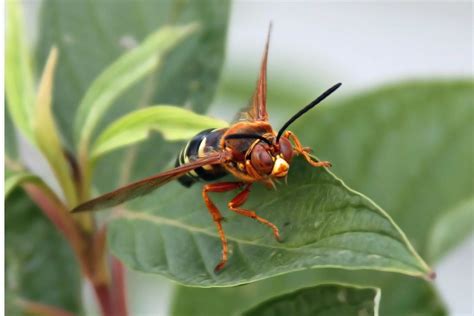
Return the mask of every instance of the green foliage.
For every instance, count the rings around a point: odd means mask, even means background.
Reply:
[[[191,23],[199,23],[200,30],[178,46],[166,57],[166,61],[146,79],[139,82],[116,100],[103,119],[101,125],[106,126],[121,116],[140,107],[155,104],[164,104],[185,105],[190,109],[202,114],[208,106],[214,94],[224,57],[225,40],[229,10],[229,1],[212,0],[186,1],[167,0],[134,2],[130,1],[114,2],[112,15],[110,1],[104,0],[89,3],[81,1],[70,2],[47,0],[43,1],[38,56],[40,62],[44,61],[51,45],[55,42],[65,61],[58,65],[57,82],[61,82],[61,89],[55,89],[54,110],[58,123],[68,146],[72,148],[72,127],[75,119],[73,113],[89,85],[111,62],[136,45],[152,32],[165,25],[181,25]],[[159,135],[152,135],[149,140],[132,149],[119,150],[102,158],[95,168],[94,183],[101,192],[114,189],[121,184],[153,174],[162,169],[176,154],[179,144],[166,144]],[[50,26],[54,20],[54,27]]]
[[[5,187],[4,195],[6,200],[12,191],[23,182],[28,181],[33,181],[37,179],[38,179],[35,175],[27,171],[19,170],[18,171],[9,169],[7,166],[5,169],[5,179],[4,183]]]
[[[80,146],[87,146],[94,130],[113,103],[120,95],[136,82],[142,79],[154,69],[160,67],[166,54],[184,39],[197,30],[197,24],[180,27],[163,26],[157,31],[146,38],[141,45],[123,55],[101,73],[94,81],[84,95],[77,111],[75,123],[76,140]]]
[[[51,223],[42,215],[41,211],[20,188],[16,188],[5,201],[5,225],[6,291],[10,304],[9,308],[14,309],[18,300],[29,300],[62,308],[68,311],[76,313],[80,311],[81,285],[79,269],[71,250],[64,239]]]
[[[424,262],[418,257],[402,234],[387,215],[370,200],[346,187],[341,181],[323,169],[315,169],[301,159],[296,159],[293,163],[287,186],[280,185],[277,192],[256,185],[246,206],[281,228],[284,240],[281,244],[274,240],[269,229],[240,215],[223,213],[228,220],[224,225],[227,237],[232,248],[232,254],[225,272],[216,275],[212,270],[219,260],[220,244],[218,234],[201,197],[200,185],[188,190],[177,184],[169,184],[152,195],[130,203],[129,212],[125,212],[110,224],[109,241],[112,252],[134,269],[146,272],[163,274],[182,283],[201,286],[236,285],[292,271],[317,267],[337,267],[345,269],[370,269],[399,272],[419,276],[426,276],[430,271]],[[225,212],[225,205],[236,193],[213,195],[213,200]]]
[[[35,113],[33,121],[33,126],[34,138],[38,147],[48,161],[50,166],[59,182],[69,206],[72,207],[78,203],[73,180],[70,171],[70,167],[65,155],[61,142],[52,111],[52,98],[55,69],[58,57],[57,49],[53,47],[44,69],[39,85],[36,101]]]
[[[429,235],[427,249],[427,256],[433,263],[438,261],[474,232],[474,197],[471,198],[463,201],[451,209],[440,215],[432,227]]]
[[[228,126],[227,122],[202,115],[174,106],[158,105],[134,111],[124,116],[108,126],[106,130],[98,137],[93,147],[91,156],[95,159],[104,154],[115,149],[145,140],[152,131],[160,132],[167,141],[188,140],[195,135],[203,130],[211,128],[220,128]]]
[[[282,315],[319,316],[362,315],[378,315],[378,311],[380,296],[380,290],[375,288],[360,288],[336,284],[323,284],[315,287],[302,289],[297,291],[270,299],[243,313],[244,316],[273,316]]]
[[[26,37],[23,29],[24,27],[23,14],[21,10],[21,5],[19,1],[7,1],[7,10],[8,16],[6,28],[5,77],[5,87],[8,109],[12,119],[17,127],[29,141],[34,142],[32,128],[34,97],[34,87],[32,66]]]
[[[311,146],[322,159],[331,161],[334,165],[333,170],[345,180],[347,184],[371,197],[391,214],[423,257],[426,253],[429,232],[438,217],[462,201],[472,197],[472,176],[474,172],[474,164],[468,163],[474,159],[474,153],[468,144],[472,142],[472,122],[474,118],[474,110],[472,103],[474,96],[474,81],[447,81],[445,82],[409,82],[383,88],[373,92],[358,95],[335,106],[325,105],[309,114],[296,124],[294,129],[301,137],[304,144]],[[308,126],[312,127],[308,133]]]
[[[469,103],[473,94],[472,82],[468,81],[452,82],[410,83],[384,88],[376,92],[364,94],[346,100],[336,105],[326,104],[301,119],[294,128],[305,144],[311,146],[317,154],[332,162],[336,171],[350,184],[374,198],[381,201],[402,229],[411,229],[412,234],[410,239],[421,253],[425,253],[430,231],[437,217],[448,212],[457,205],[457,201],[462,201],[471,195],[470,186],[472,167],[464,162],[473,160],[472,153],[465,145],[469,140],[469,122],[473,114],[472,107]],[[181,302],[200,296],[199,308],[203,315],[209,314],[225,305],[231,312],[233,306],[230,299],[240,303],[233,308],[242,308],[241,303],[245,292],[257,293],[253,299],[268,298],[288,290],[324,281],[350,282],[380,287],[385,294],[381,306],[382,314],[403,315],[416,312],[428,315],[446,315],[433,287],[422,280],[413,280],[405,277],[373,272],[347,272],[331,269],[324,269],[291,274],[237,288],[203,290],[191,288],[179,288],[174,302]],[[446,183],[457,184],[447,189]],[[452,247],[456,243],[446,243],[446,247]]]

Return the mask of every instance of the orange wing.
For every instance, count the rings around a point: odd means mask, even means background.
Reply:
[[[255,121],[268,121],[268,114],[266,110],[266,100],[267,84],[266,80],[267,62],[269,44],[272,25],[270,24],[268,32],[267,39],[262,60],[260,70],[260,72],[255,91],[251,101],[250,108],[246,114],[248,120]]]
[[[159,187],[169,182],[178,178],[188,172],[204,165],[212,165],[224,163],[229,157],[229,153],[224,151],[213,152],[204,157],[178,167],[155,175],[130,184],[118,189],[88,201],[74,208],[72,212],[94,211],[105,208],[109,208],[118,205],[127,201],[150,193]]]

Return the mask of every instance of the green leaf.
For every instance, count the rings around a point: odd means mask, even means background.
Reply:
[[[79,271],[72,253],[66,242],[54,227],[42,214],[21,189],[15,189],[6,200],[5,207],[5,246],[6,268],[5,274],[6,282],[6,293],[12,303],[19,299],[24,299],[58,307],[76,313],[80,311],[81,284]]]
[[[64,61],[58,65],[56,80],[59,84],[55,90],[53,110],[66,144],[70,150],[73,145],[74,112],[86,90],[94,80],[110,63],[142,41],[152,32],[165,25],[181,25],[191,23],[199,23],[200,30],[178,46],[168,55],[165,63],[145,80],[137,83],[120,96],[102,119],[101,126],[107,126],[121,116],[139,107],[154,104],[173,104],[182,106],[199,113],[205,112],[213,97],[224,58],[226,32],[230,5],[228,0],[213,0],[185,1],[169,0],[125,1],[113,2],[106,0],[100,0],[91,2],[79,1],[68,2],[51,0],[42,1],[37,55],[40,64],[44,63],[52,45],[57,45]],[[154,135],[131,150],[119,150],[102,158],[95,168],[94,183],[101,191],[112,190],[120,184],[154,174],[166,165],[177,155],[179,144],[166,144],[159,135]],[[149,159],[158,155],[159,159]]]
[[[287,293],[293,291],[323,283],[347,283],[350,279],[352,284],[358,284],[358,286],[383,288],[380,307],[380,315],[424,315],[428,316],[447,315],[433,286],[424,280],[401,275],[374,271],[343,271],[336,269],[318,269],[314,270],[295,272],[256,282],[237,287],[215,288],[200,288],[179,286],[173,297],[171,308],[171,315],[177,316],[186,315],[202,316],[209,315],[234,315],[259,303]]]
[[[72,179],[71,170],[65,155],[61,142],[59,133],[57,129],[52,111],[52,95],[55,69],[58,57],[58,53],[57,49],[53,47],[44,69],[39,85],[36,103],[36,111],[33,124],[34,137],[39,148],[47,160],[59,183],[70,208],[78,204],[78,198],[76,194],[76,190]]]
[[[210,128],[221,128],[229,125],[224,121],[197,114],[191,111],[183,109],[179,107],[163,105],[155,106],[137,110],[121,118],[106,128],[97,139],[93,147],[92,156],[95,159],[104,154],[115,149],[135,143],[139,142],[147,138],[151,131],[155,131],[160,132],[167,141],[187,140],[203,130]]]
[[[180,27],[164,26],[154,33],[147,37],[141,45],[122,56],[110,66],[102,72],[92,84],[85,94],[80,104],[76,115],[75,126],[77,140],[80,145],[87,146],[95,128],[105,114],[109,107],[113,105],[113,101],[117,98],[134,83],[143,78],[163,62],[164,55],[181,41],[198,29],[196,24],[189,25]]]
[[[324,105],[303,117],[293,128],[305,146],[311,146],[320,158],[333,162],[333,170],[345,180],[348,185],[368,195],[390,213],[422,256],[426,254],[429,233],[439,216],[459,203],[473,196],[472,185],[472,176],[474,172],[474,165],[466,162],[474,160],[474,153],[467,144],[472,143],[472,122],[474,118],[474,109],[472,102],[474,95],[474,81],[455,81],[408,82],[381,88],[373,92],[361,94],[335,105]]]
[[[7,1],[7,11],[8,16],[6,28],[5,74],[5,89],[8,109],[14,123],[27,139],[33,142],[32,125],[34,102],[34,89],[33,72],[31,64],[30,55],[26,35],[24,31],[24,20],[20,1]]]
[[[232,252],[228,265],[222,273],[216,274],[212,271],[220,258],[220,241],[214,224],[202,200],[201,191],[202,187],[198,185],[188,190],[176,183],[165,186],[152,195],[138,199],[127,207],[133,211],[122,211],[120,216],[110,224],[108,239],[112,252],[133,269],[145,272],[162,274],[181,283],[199,286],[227,286],[241,284],[293,271],[310,268],[335,267],[346,269],[371,269],[397,272],[417,276],[425,276],[430,273],[428,266],[419,258],[401,232],[389,217],[369,199],[345,186],[343,182],[321,168],[313,168],[301,159],[295,159],[288,180],[288,186],[283,185],[278,188],[279,192],[264,189],[261,185],[256,185],[245,206],[279,226],[286,241],[279,243],[275,240],[269,228],[242,216],[227,214],[225,205],[236,193],[215,195],[211,196],[228,219],[224,227]]]
[[[474,197],[462,202],[452,209],[447,211],[439,217],[433,226],[429,235],[427,250],[428,256],[432,262],[436,262],[446,255],[449,250],[453,249],[474,232]]]
[[[4,191],[5,197],[3,198],[7,199],[10,194],[11,193],[12,193],[14,189],[22,183],[26,181],[34,181],[38,180],[38,177],[30,172],[21,170],[17,171],[12,170],[7,167],[5,169],[5,183],[4,181],[5,189],[5,193]]]
[[[276,315],[325,316],[336,315],[334,316],[347,315],[347,316],[354,315],[358,316],[365,315],[378,315],[378,311],[380,298],[380,290],[376,288],[364,288],[346,285],[334,284],[324,284],[314,287],[301,289],[297,291],[276,297],[275,297],[260,304],[243,313],[246,316],[269,316]]]
[[[471,197],[472,165],[465,162],[474,160],[468,145],[473,111],[471,102],[474,90],[472,81],[434,82],[411,82],[383,88],[348,99],[339,104],[323,104],[320,108],[309,113],[292,127],[303,140],[303,145],[311,145],[318,155],[333,162],[334,168],[350,184],[381,202],[402,228],[410,231],[410,239],[422,253],[428,253],[426,245],[431,242],[432,230],[438,221],[438,216],[453,210]],[[447,314],[433,286],[425,281],[383,273],[351,271],[347,272],[329,269],[294,273],[237,288],[204,290],[181,287],[174,299],[182,304],[196,297],[202,298],[194,306],[206,316],[224,305],[232,312],[232,302],[242,302],[247,293],[256,293],[255,299],[271,297],[281,292],[322,281],[352,282],[379,287],[387,294],[382,298],[381,315],[443,315]],[[443,252],[456,245],[448,243]],[[451,230],[453,236],[458,232]],[[465,236],[462,229],[460,235]]]

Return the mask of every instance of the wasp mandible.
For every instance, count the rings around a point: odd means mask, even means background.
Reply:
[[[275,238],[280,241],[280,235],[278,227],[266,219],[259,216],[253,211],[242,208],[249,195],[250,189],[253,183],[260,182],[269,187],[275,187],[274,180],[286,177],[294,155],[301,155],[310,164],[315,167],[331,167],[330,163],[326,161],[316,161],[311,158],[309,148],[303,147],[296,135],[287,129],[292,123],[323,100],[340,87],[341,83],[334,85],[290,118],[278,131],[274,130],[268,121],[268,114],[266,108],[266,98],[267,86],[266,77],[268,50],[271,28],[269,28],[258,80],[249,108],[241,114],[240,119],[228,128],[210,129],[201,132],[192,138],[178,155],[175,168],[135,182],[88,201],[74,208],[72,212],[92,211],[115,206],[124,202],[150,193],[165,184],[173,180],[177,180],[182,184],[187,187],[201,180],[207,182],[219,179],[226,175],[231,174],[238,181],[228,182],[216,182],[205,184],[202,190],[202,197],[216,226],[222,244],[221,259],[215,268],[216,272],[221,270],[228,260],[228,245],[222,225],[223,218],[219,210],[209,197],[209,192],[223,192],[240,189],[239,193],[228,203],[228,207],[231,211],[256,220],[272,229]]]

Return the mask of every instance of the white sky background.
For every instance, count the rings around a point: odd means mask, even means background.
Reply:
[[[235,1],[232,7],[228,38],[226,63],[223,75],[228,77],[230,71],[240,65],[245,65],[245,69],[255,69],[256,77],[269,21],[273,21],[273,31],[270,50],[269,69],[269,94],[271,94],[272,73],[287,74],[299,81],[314,82],[319,86],[323,82],[327,87],[340,80],[344,85],[337,94],[346,94],[393,81],[417,78],[448,78],[473,76],[473,12],[472,3],[455,1],[436,2],[420,1],[389,1],[372,2],[350,1]],[[473,293],[474,239],[473,237],[436,268],[438,278],[436,282],[453,315],[473,315]],[[155,311],[155,315],[165,313],[170,296],[168,284],[158,291],[155,284],[162,283],[164,279],[131,273],[129,278],[132,311]],[[31,30],[36,28],[35,14],[38,7],[38,1],[26,1]]]

